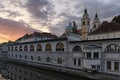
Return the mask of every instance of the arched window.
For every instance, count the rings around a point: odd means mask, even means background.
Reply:
[[[30,47],[30,51],[34,51],[34,45],[31,45]]]
[[[38,57],[38,61],[41,61],[41,57],[39,55]]]
[[[15,47],[15,51],[19,50],[18,49],[16,45]]]
[[[45,58],[47,59],[47,62],[50,62],[50,57]]]
[[[27,59],[27,55],[25,55],[25,59]]]
[[[25,45],[24,47],[24,51],[28,51],[28,47]]]
[[[32,55],[31,58],[32,61],[34,59]]]
[[[81,51],[81,47],[79,46],[75,46],[72,51],[74,52],[78,51],[77,52]]]
[[[62,58],[58,58],[58,63],[61,64],[62,64]]]
[[[57,43],[56,47],[56,51],[64,51],[64,44],[62,43]]]
[[[115,52],[120,51],[120,46],[119,46],[115,44],[111,44],[109,45],[105,48],[106,53],[107,52]]]
[[[37,51],[42,51],[42,47],[39,43],[37,46]]]
[[[52,50],[51,46],[48,42],[45,47],[45,51],[52,51]]]
[[[22,46],[20,46],[19,49],[19,51],[22,51]]]

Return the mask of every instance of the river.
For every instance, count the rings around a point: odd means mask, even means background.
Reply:
[[[0,80],[91,80],[89,79],[80,77],[80,76],[69,74],[65,73],[57,72],[51,70],[47,70],[38,68],[34,68],[29,66],[22,65],[13,63],[0,61],[0,69],[1,73]]]

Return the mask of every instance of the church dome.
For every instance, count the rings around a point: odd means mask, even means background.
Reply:
[[[65,28],[66,32],[72,32],[73,31],[73,27],[70,22],[69,24],[66,28],[66,30]]]

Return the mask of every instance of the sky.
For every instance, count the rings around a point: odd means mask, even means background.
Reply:
[[[0,0],[0,43],[4,42],[9,41],[9,40],[14,41],[23,35],[31,33],[35,31],[42,32],[49,32],[58,36],[60,36],[64,31],[66,27],[67,25],[68,27],[69,22],[76,21],[78,29],[80,29],[81,20],[85,7],[86,6],[89,15],[91,19],[91,21],[93,21],[95,13],[97,12],[101,21],[101,22],[106,20],[109,21],[115,16],[119,15],[120,13],[120,0]]]

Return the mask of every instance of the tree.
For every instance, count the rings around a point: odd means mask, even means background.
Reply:
[[[116,16],[112,19],[112,22],[120,23],[120,15]]]

